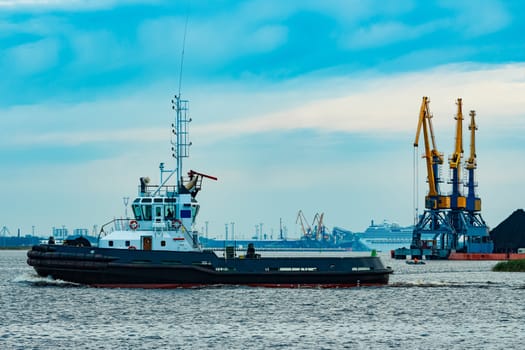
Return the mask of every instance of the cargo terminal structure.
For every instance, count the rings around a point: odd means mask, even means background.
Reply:
[[[441,175],[441,167],[444,162],[443,155],[437,149],[429,106],[430,99],[424,96],[420,110],[414,146],[416,154],[420,135],[422,130],[424,141],[424,157],[426,161],[428,192],[425,198],[425,208],[423,214],[418,217],[414,229],[410,248],[405,247],[396,249],[391,252],[392,257],[398,259],[405,259],[409,257],[413,259],[462,259],[482,259],[488,256],[493,252],[494,246],[489,234],[489,229],[481,215],[481,200],[476,193],[475,171],[476,169],[475,134],[477,127],[475,123],[475,111],[470,111],[470,155],[464,166],[469,175],[463,184],[461,176],[463,150],[463,142],[462,131],[463,127],[462,98],[457,98],[456,129],[454,151],[449,160],[449,165],[451,176],[449,182],[452,186],[451,194],[443,194],[441,187],[443,181]],[[465,197],[462,192],[464,185],[468,191]],[[429,236],[434,237],[430,240],[421,239]]]

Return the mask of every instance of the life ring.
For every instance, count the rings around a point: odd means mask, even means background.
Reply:
[[[137,221],[135,220],[131,220],[129,223],[129,225],[130,229],[135,230],[139,227],[139,225]]]
[[[136,250],[136,247],[132,245],[127,248],[130,250]]]
[[[176,219],[172,220],[172,225],[177,231],[181,226],[182,224],[180,220]]]

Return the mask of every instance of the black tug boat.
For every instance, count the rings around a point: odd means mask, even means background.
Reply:
[[[165,170],[162,162],[160,168],[160,185],[149,185],[149,178],[140,178],[139,194],[132,204],[133,219],[115,219],[102,227],[96,247],[90,245],[88,241],[80,239],[64,245],[44,244],[33,246],[28,253],[27,263],[33,267],[39,275],[76,283],[99,287],[171,288],[216,285],[240,285],[274,287],[349,287],[387,284],[392,269],[383,265],[379,257],[263,257],[255,252],[253,244],[249,245],[245,255],[237,256],[232,247],[228,247],[222,256],[201,247],[198,232],[193,229],[200,206],[195,198],[200,189],[204,178],[218,180],[214,177],[191,170],[185,180],[182,176],[182,159],[189,156],[188,124],[191,120],[188,116],[188,101],[176,96],[173,102],[176,112],[171,143],[176,161],[175,170]],[[175,186],[167,183],[174,175],[177,179]],[[164,172],[168,174],[163,181]]]

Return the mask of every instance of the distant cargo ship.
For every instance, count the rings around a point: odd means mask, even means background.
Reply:
[[[387,252],[394,249],[405,247],[410,247],[414,226],[401,226],[396,223],[392,223],[385,220],[380,224],[375,224],[372,219],[370,226],[362,233],[357,234],[360,243],[365,247],[370,250],[383,251]],[[432,239],[430,236],[428,239]]]
[[[228,246],[231,246],[241,250],[247,247],[249,243],[255,243],[259,249],[274,250],[338,250],[361,251],[368,251],[368,249],[359,245],[357,236],[350,231],[335,227],[332,233],[319,240],[312,238],[303,237],[299,238],[281,239],[249,239],[251,240],[241,239],[229,240],[200,237],[200,242],[203,247],[210,249],[222,249]]]
[[[372,219],[370,226],[363,232],[354,232],[338,227],[334,227],[331,234],[323,235],[325,238],[317,240],[313,238],[304,237],[295,239],[284,239],[270,240],[262,239],[256,241],[258,248],[279,250],[292,249],[302,249],[306,250],[315,249],[340,249],[356,251],[379,251],[388,252],[395,249],[405,247],[410,247],[413,233],[413,226],[404,226],[384,220],[381,224],[375,224]],[[226,246],[234,246],[240,249],[247,246],[248,242],[254,242],[243,240],[227,241],[219,239],[209,239],[201,237],[201,243],[207,248],[223,248]],[[432,236],[428,235],[423,237],[423,239],[432,240]]]

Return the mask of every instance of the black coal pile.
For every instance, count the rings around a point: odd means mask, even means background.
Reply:
[[[494,243],[494,252],[500,253],[507,252],[517,252],[517,248],[525,248],[525,212],[523,209],[519,209],[514,212],[491,231],[490,235]]]

